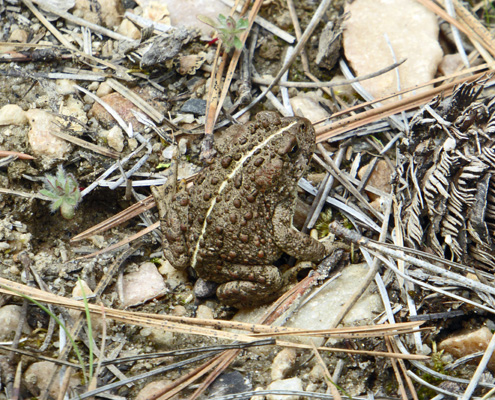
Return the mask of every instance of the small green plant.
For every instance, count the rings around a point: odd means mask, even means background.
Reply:
[[[202,22],[214,28],[218,33],[224,47],[227,52],[233,47],[237,49],[241,49],[243,45],[239,37],[242,32],[248,28],[250,22],[246,19],[242,18],[236,21],[231,16],[227,17],[221,14],[219,14],[217,18],[217,22],[210,18],[204,15],[198,15],[197,18]]]
[[[44,179],[45,188],[40,191],[41,194],[48,197],[52,202],[50,209],[54,212],[60,208],[61,215],[68,220],[74,217],[76,207],[81,200],[81,193],[77,182],[72,174],[67,174],[61,165],[59,165],[56,176],[48,175]]]

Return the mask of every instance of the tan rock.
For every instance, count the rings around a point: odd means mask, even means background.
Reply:
[[[45,390],[51,379],[53,373],[57,367],[54,363],[47,361],[42,361],[31,364],[23,375],[25,384],[31,393],[36,396],[39,396],[43,390]],[[57,398],[60,392],[60,380],[56,378],[50,388],[49,393],[51,398]],[[80,378],[76,374],[72,374],[69,384],[68,390],[72,390],[78,386],[80,382]]]
[[[431,80],[434,76],[442,56],[442,51],[438,42],[438,26],[437,17],[431,12],[414,0],[357,0],[347,5],[346,10],[350,16],[344,22],[343,45],[346,57],[349,61],[357,76],[365,75],[379,70],[394,63],[393,57],[384,35],[387,34],[397,60],[408,59],[399,69],[402,90]],[[396,73],[395,70],[360,83],[377,99],[397,91]],[[428,90],[427,88],[418,89],[418,92]]]
[[[9,38],[9,42],[16,42],[23,43],[27,42],[28,36],[29,38],[29,34],[26,30],[20,29],[15,29],[11,34]]]
[[[140,304],[163,295],[167,292],[164,281],[154,264],[150,262],[146,262],[135,272],[130,273],[124,276],[123,288],[124,296],[124,306],[131,306]]]
[[[388,163],[384,160],[379,160],[376,164],[370,177],[367,184],[386,193],[390,193],[391,189],[391,176],[393,172]],[[367,164],[369,165],[364,166],[359,169],[358,174],[359,179],[363,179],[368,169],[371,164]],[[377,199],[379,196],[370,192],[367,192],[370,198],[373,200]]]
[[[466,333],[460,333],[444,340],[439,344],[438,349],[443,350],[457,358],[460,358],[476,352],[486,350],[487,346],[491,339],[492,335],[491,331],[487,327],[483,327],[478,330]],[[489,371],[495,372],[495,355],[492,356],[488,364]],[[479,363],[479,359],[474,361]]]
[[[22,315],[22,307],[15,305],[7,305],[0,308],[0,341],[12,340],[14,336],[20,319]],[[23,334],[28,334],[32,331],[25,321],[23,328]]]
[[[13,104],[7,104],[0,109],[0,125],[23,125],[28,123],[28,119],[25,113],[22,108],[17,105]]]
[[[120,24],[124,10],[120,0],[98,0],[96,8],[95,6],[95,2],[90,0],[77,0],[73,11],[74,15],[93,23],[105,25],[108,28],[112,28]]]
[[[140,39],[141,35],[140,31],[132,22],[127,19],[123,19],[117,30],[117,32],[130,38],[134,40],[136,40]]]
[[[25,112],[31,127],[28,136],[29,143],[35,155],[44,156],[54,158],[63,159],[71,151],[72,147],[69,143],[52,135],[50,132],[61,130],[57,125],[55,116],[43,110],[36,109],[32,109]]]

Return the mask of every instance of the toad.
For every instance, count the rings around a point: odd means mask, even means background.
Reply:
[[[260,112],[251,123],[231,126],[215,144],[216,158],[200,172],[192,187],[187,190],[177,190],[177,162],[173,159],[173,175],[164,186],[151,188],[161,220],[161,229],[164,236],[164,256],[177,269],[193,267],[201,278],[218,283],[217,296],[225,304],[240,308],[256,306],[273,300],[284,286],[280,270],[273,263],[286,253],[300,260],[319,261],[331,253],[330,247],[307,235],[296,230],[291,224],[297,197],[297,184],[307,169],[315,147],[315,134],[311,123],[306,119],[298,117],[281,118],[273,112]]]

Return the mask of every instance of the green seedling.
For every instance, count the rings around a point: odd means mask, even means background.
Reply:
[[[229,52],[231,48],[241,49],[243,45],[239,37],[242,32],[248,28],[250,22],[246,19],[242,18],[236,21],[231,16],[227,17],[221,14],[219,14],[216,21],[204,15],[198,15],[197,18],[202,22],[212,27],[217,31],[219,36],[226,51]]]
[[[50,209],[54,212],[60,209],[61,215],[67,219],[72,219],[74,216],[76,207],[81,200],[81,193],[77,182],[72,174],[67,174],[61,165],[59,165],[56,176],[48,175],[44,178],[45,189],[40,190],[41,194],[49,198],[52,202]]]

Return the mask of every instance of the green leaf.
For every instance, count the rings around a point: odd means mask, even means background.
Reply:
[[[240,18],[237,22],[236,27],[237,30],[244,30],[248,28],[249,26],[249,20],[244,18]]]
[[[217,18],[221,25],[226,26],[227,16],[226,18],[223,14],[219,14]]]
[[[234,39],[233,43],[236,49],[242,49],[243,45],[241,40],[236,36]]]
[[[202,22],[216,29],[218,24],[212,19],[207,16],[199,14],[198,16],[197,14],[197,19]]]

